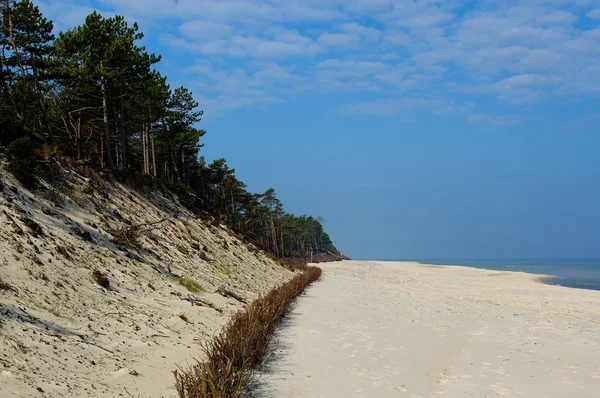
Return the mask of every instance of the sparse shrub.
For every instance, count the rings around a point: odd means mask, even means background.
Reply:
[[[32,151],[33,147],[29,137],[22,137],[17,139],[10,144],[7,149],[7,157],[11,171],[20,182],[27,186],[31,186],[35,182],[35,178],[33,174],[35,164],[32,155]]]
[[[63,207],[65,203],[64,197],[61,194],[58,189],[49,189],[51,190],[44,191],[43,196],[47,199],[56,207]]]
[[[28,217],[22,217],[21,221],[31,230],[33,236],[36,237],[42,236],[44,235],[42,227],[37,223],[30,218]]]
[[[232,361],[228,361],[227,366],[216,373],[208,363],[202,363],[198,362],[191,370],[178,372],[177,370],[173,372],[177,381],[176,388],[180,397],[217,398],[240,398],[249,379],[245,374],[243,370],[234,370]]]
[[[205,290],[203,286],[192,279],[184,275],[183,275],[179,277],[177,281],[180,285],[184,287],[189,291],[193,293],[200,293],[205,291]]]
[[[56,156],[59,152],[58,146],[45,145],[40,148],[34,148],[31,152],[31,156],[37,161],[45,162],[49,161],[52,157]]]
[[[216,272],[231,277],[232,273],[231,268],[229,265],[218,264],[217,267]]]
[[[107,289],[110,287],[110,282],[108,278],[105,274],[98,270],[95,270],[92,275],[95,281],[101,286]]]
[[[87,195],[92,196],[94,195],[95,191],[95,189],[93,185],[89,183],[83,187],[82,192]]]
[[[91,235],[87,230],[79,229],[75,229],[73,232],[79,237],[85,241],[91,243],[95,243]]]
[[[180,245],[176,245],[176,247],[178,250],[178,251],[187,256],[189,255],[189,251],[184,246]]]
[[[100,221],[102,225],[107,231],[110,230],[110,225],[106,218],[102,217],[101,216]]]
[[[64,188],[63,191],[72,201],[80,207],[82,208],[86,208],[90,202],[89,198],[85,195],[88,195],[82,191],[83,190],[75,189],[69,187],[70,188]]]
[[[249,248],[249,250],[253,251],[257,251],[261,250],[264,251],[268,251],[269,247],[268,243],[264,242],[256,241],[254,241]]]
[[[57,246],[57,252],[67,259],[70,259],[70,255],[65,247],[61,246]]]
[[[126,227],[127,228],[122,228],[115,230],[111,232],[115,238],[117,242],[128,248],[135,249],[140,247],[139,236],[139,232],[136,228]]]

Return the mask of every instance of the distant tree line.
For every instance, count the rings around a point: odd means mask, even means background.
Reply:
[[[107,18],[95,12],[88,16],[82,25],[53,36],[53,25],[30,0],[0,0],[2,23],[0,34],[0,143],[21,156],[14,163],[22,167],[29,165],[27,157],[36,151],[62,157],[74,163],[95,168],[143,174],[185,191],[194,197],[197,207],[280,257],[304,256],[311,252],[336,252],[331,240],[322,228],[322,220],[306,216],[299,217],[285,212],[273,188],[261,194],[250,193],[222,158],[207,165],[199,153],[202,146],[200,140],[206,132],[196,127],[203,114],[190,91],[186,87],[170,88],[166,78],[153,68],[161,60],[160,56],[148,52],[138,43],[143,37],[136,24],[130,26],[122,16]]]

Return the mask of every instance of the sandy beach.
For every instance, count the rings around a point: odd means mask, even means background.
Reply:
[[[600,397],[600,292],[547,285],[540,282],[540,275],[494,271],[463,267],[444,267],[407,263],[365,262],[323,263],[323,279],[308,289],[278,332],[276,354],[261,379],[259,396],[272,397],[499,397]]]

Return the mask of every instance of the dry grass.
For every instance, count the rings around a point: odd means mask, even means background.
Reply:
[[[200,284],[194,280],[184,275],[181,275],[177,280],[178,283],[189,291],[193,293],[200,293],[205,291],[205,288]]]
[[[216,272],[225,276],[231,277],[232,275],[232,271],[230,266],[228,265],[224,265],[220,263],[218,263],[215,270]]]
[[[292,302],[310,284],[318,279],[321,275],[321,269],[314,267],[304,267],[304,272],[297,274],[294,278],[255,301],[243,311],[234,315],[225,328],[222,333],[204,347],[207,359],[206,363],[198,363],[189,369],[181,369],[175,372],[176,386],[180,398],[221,398],[240,397],[253,378],[255,370],[259,368],[267,351],[269,341],[277,325],[283,316],[287,313]]]
[[[131,225],[131,222],[125,220],[129,225],[129,226],[110,231],[117,242],[130,249],[137,249],[141,246],[139,239],[142,234],[146,234],[157,228],[159,224],[161,224],[169,219],[171,217],[167,217],[155,222],[149,222],[135,225]],[[118,217],[123,219],[124,218],[115,212]]]
[[[113,230],[111,232],[117,242],[126,247],[132,249],[138,249],[140,246],[139,238],[140,234],[138,230],[134,228],[129,227],[126,227]]]

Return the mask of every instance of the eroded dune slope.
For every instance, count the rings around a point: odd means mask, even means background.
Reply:
[[[201,356],[201,344],[221,329],[230,316],[256,297],[289,279],[293,274],[221,226],[208,225],[179,204],[176,196],[153,187],[135,191],[121,184],[91,176],[87,178],[73,170],[60,167],[62,185],[58,186],[44,184],[34,191],[24,188],[1,166],[0,175],[0,397],[66,396],[73,397],[131,396],[154,397],[174,397],[172,370]]]

